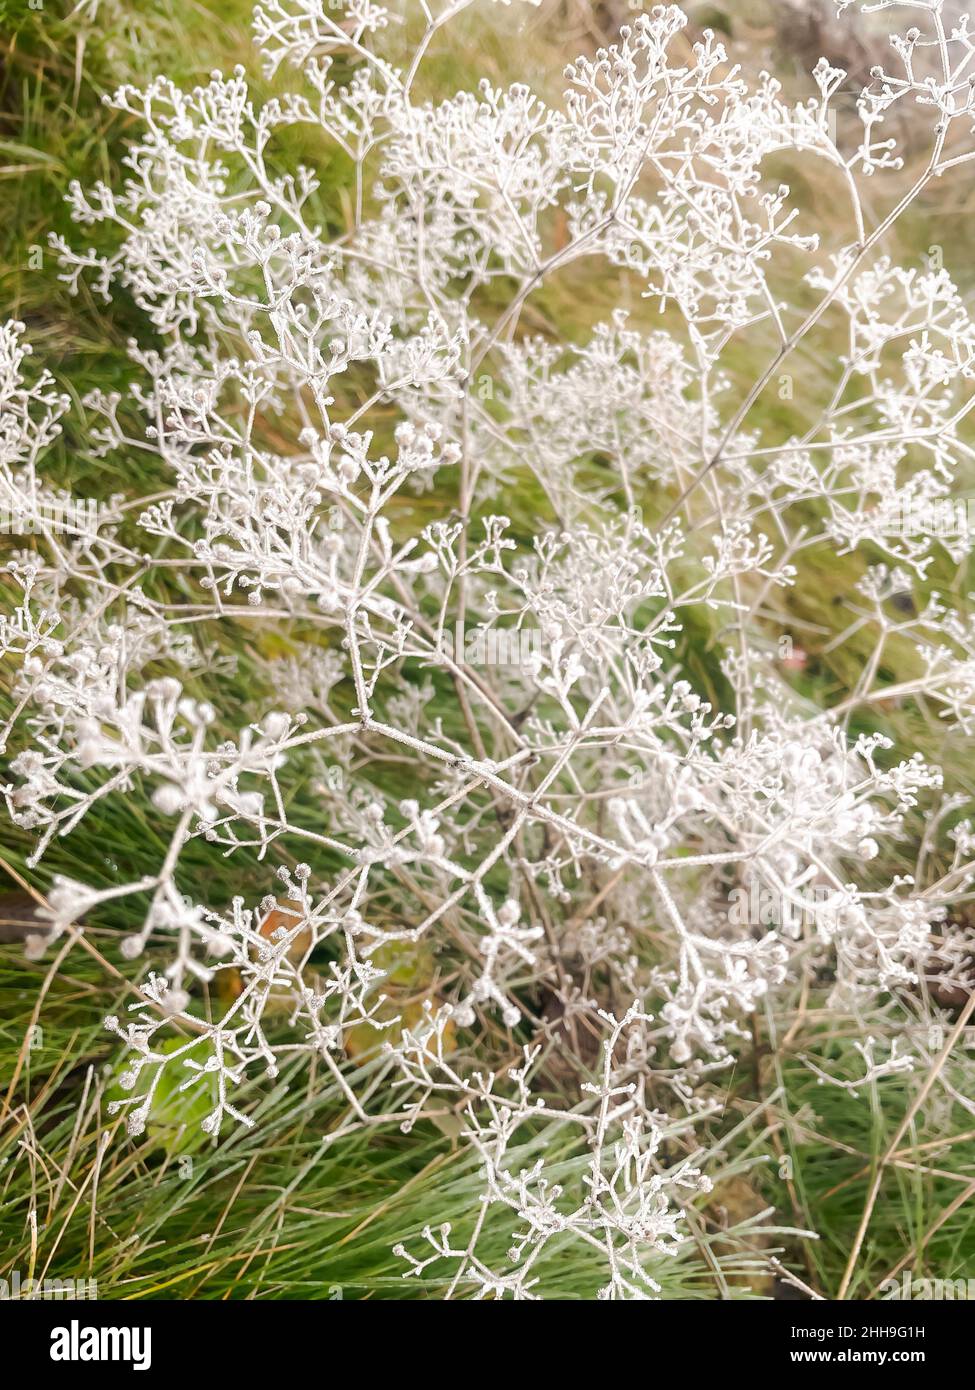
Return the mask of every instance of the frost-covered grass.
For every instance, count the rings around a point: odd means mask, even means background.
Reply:
[[[270,742],[295,739],[280,794],[298,840],[219,845],[178,835],[178,891],[228,920],[235,897],[255,912],[224,969],[181,939],[166,1029],[144,1026],[152,1057],[128,1092],[119,1085],[128,1064],[104,1017],[124,1020],[135,989],[172,962],[175,918],[147,920],[145,896],[97,896],[158,875],[184,802],[154,781],[153,754],[134,760],[125,794],[99,803],[28,868],[40,827],[4,821],[3,860],[14,878],[54,897],[62,935],[38,961],[1,947],[0,1073],[7,1096],[0,1135],[0,1273],[94,1275],[102,1297],[445,1297],[477,1291],[462,1252],[476,1248],[478,1275],[519,1266],[505,1255],[537,1193],[478,1223],[485,1168],[465,1137],[474,1068],[497,1067],[506,1088],[524,1045],[542,1046],[527,1086],[555,1118],[538,1118],[527,1102],[501,1168],[515,1175],[539,1160],[568,1197],[535,1213],[583,1209],[593,1133],[572,1130],[591,1086],[613,1090],[599,1051],[603,1026],[620,1085],[636,1085],[648,1127],[630,1141],[644,1237],[638,1261],[664,1298],[767,1296],[785,1272],[823,1296],[869,1297],[900,1266],[946,1278],[971,1274],[969,1060],[956,1028],[967,966],[967,849],[951,882],[948,945],[919,948],[902,923],[867,924],[879,947],[851,946],[845,965],[814,939],[723,982],[725,995],[682,1024],[681,982],[651,976],[677,960],[673,913],[688,920],[747,880],[696,869],[674,905],[649,873],[658,852],[684,858],[714,849],[715,802],[683,838],[642,839],[661,805],[652,787],[632,814],[597,781],[612,754],[595,741],[579,782],[520,782],[557,816],[571,805],[596,847],[617,836],[641,871],[600,852],[567,887],[527,874],[507,909],[523,864],[565,858],[565,822],[528,820],[515,840],[511,815],[485,795],[447,846],[420,810],[458,790],[437,780],[430,731],[472,772],[517,751],[522,728],[536,751],[600,711],[600,680],[572,689],[556,660],[537,691],[516,681],[496,687],[508,727],[500,735],[479,692],[418,664],[346,748],[334,786],[297,727],[258,722],[281,706],[297,666],[342,648],[310,606],[283,620],[230,612],[205,627],[205,658],[183,663],[183,696],[215,705],[220,738],[256,720]],[[963,817],[972,786],[965,660],[923,676],[916,617],[936,589],[964,616],[971,562],[935,546],[928,574],[882,586],[875,612],[857,587],[881,553],[870,540],[847,555],[829,530],[844,496],[839,484],[789,509],[771,571],[726,566],[719,604],[687,604],[663,673],[691,683],[667,733],[689,729],[702,702],[772,730],[769,752],[743,773],[743,788],[786,767],[794,808],[819,794],[798,745],[830,708],[849,748],[859,735],[889,737],[875,780],[919,750],[960,800],[935,822],[938,792],[901,781],[903,821],[896,827],[867,796],[848,827],[826,797],[811,858],[837,887],[851,860],[821,862],[832,833],[868,864],[856,881],[867,895],[914,871],[925,830],[926,887],[952,870],[947,830]],[[61,200],[71,179],[118,188],[122,155],[143,132],[133,112],[104,110],[100,92],[166,73],[184,87],[245,62],[261,100],[295,85],[285,66],[261,78],[246,33],[248,6],[163,5],[135,18],[105,1],[67,23],[33,11],[8,24],[3,60],[3,303],[72,405],[44,461],[44,481],[90,497],[151,498],[172,484],[158,452],[144,450],[139,409],[122,399],[122,444],[92,463],[93,392],[123,392],[142,376],[126,342],[154,343],[146,288],[122,284],[105,305],[82,274],[70,295],[48,235],[115,255],[119,237],[110,225],[79,233]],[[587,388],[595,411],[610,367],[575,388],[492,455],[517,367],[489,357],[472,391],[478,443],[498,481],[481,496],[445,466],[427,488],[389,500],[389,535],[397,546],[430,524],[505,512],[520,558],[541,526],[598,527],[639,503],[654,529],[695,476],[684,431],[712,432],[692,374],[686,415],[635,438],[622,409],[620,458],[608,447],[604,421],[566,473],[544,471],[545,450]],[[367,807],[348,790],[379,797],[391,834],[420,833],[419,845],[369,897],[370,941],[394,1008],[378,1014],[420,1099],[412,1131],[384,1121],[388,1065],[369,1026],[373,1003],[347,980],[338,1038],[306,1057],[290,1024],[305,984],[284,948],[276,987],[256,1018],[262,1056],[277,1053],[276,1072],[246,1071],[228,1112],[209,1081],[180,1097],[174,1059],[255,985],[261,898],[276,890],[312,918],[311,988],[345,960],[316,901],[346,865],[341,848],[312,837],[369,838]],[[528,80],[555,102],[568,52],[557,13],[524,18],[478,5],[433,45],[417,91],[440,101],[477,81]],[[621,302],[639,333],[680,332],[681,306],[641,300],[640,274],[594,257],[554,271],[526,300],[511,341],[584,342]],[[786,389],[774,375],[746,421],[771,450],[828,407],[836,385],[837,315],[795,345]],[[352,237],[360,222],[353,162],[311,130],[282,132],[268,178],[310,161],[320,181],[308,204],[325,241]],[[607,1272],[585,1218],[537,1242],[530,1273],[548,1297],[594,1297]],[[831,247],[849,238],[834,178],[787,152],[767,156]],[[777,348],[774,320],[732,337],[710,382],[740,401]],[[394,425],[442,409],[436,369],[415,397],[395,386],[368,408],[379,451],[415,447]],[[882,248],[917,271],[936,236],[949,179],[923,191]],[[168,561],[139,579],[151,605],[199,603],[200,591],[163,525],[141,544]],[[502,315],[526,269],[510,224],[477,299],[480,316]],[[291,404],[259,410],[254,445],[286,459],[300,452],[304,381]],[[732,474],[687,496],[687,529],[709,534],[717,507],[741,508],[751,484]],[[443,934],[408,935],[499,842],[515,847],[490,865]],[[802,315],[822,291],[797,282],[802,253],[784,240],[767,283]],[[335,702],[293,697],[318,723],[361,715],[362,672],[344,670]],[[660,1173],[690,1174],[668,1191],[683,1239],[677,1249],[643,1197]],[[771,694],[751,707],[726,658],[744,644]],[[371,398],[370,373],[353,363],[334,389],[346,419]],[[411,601],[429,623],[457,599],[403,570]],[[965,488],[969,429],[949,430],[933,408],[947,440],[940,461]],[[537,217],[538,239],[554,257],[572,241],[565,213],[544,208]],[[629,739],[627,676],[605,706],[610,749]],[[97,752],[69,772],[71,794],[85,798],[103,781]],[[133,671],[133,686],[172,677],[174,653],[163,651]],[[19,705],[15,661],[0,663],[0,721]],[[874,182],[905,189],[924,167],[925,149]],[[584,554],[593,590],[623,541]],[[229,315],[213,338],[228,355],[249,321]],[[701,554],[693,545],[672,576],[693,589]],[[379,746],[392,709],[414,743]],[[791,731],[776,758],[770,709],[788,711]],[[235,244],[242,293],[255,286],[245,238]],[[433,682],[420,729],[407,699],[427,678]],[[424,1096],[434,1054],[456,1082]],[[149,1085],[152,1100],[126,1133],[126,1102]],[[71,924],[80,889],[94,888],[83,935]],[[443,1222],[459,1255],[403,1271],[438,1252]],[[656,595],[648,584],[647,607],[630,609],[624,627],[646,628]],[[849,410],[861,430],[880,430],[872,403]],[[482,974],[472,942],[484,928],[495,941]],[[555,948],[589,914],[593,940]],[[729,639],[742,593],[758,612]],[[431,296],[445,314],[459,289],[434,283]],[[62,791],[45,808],[55,829],[69,806]],[[110,554],[100,574],[125,583],[122,557]],[[539,623],[548,613],[537,589],[521,595]],[[339,52],[336,70],[345,81],[362,56]],[[871,190],[861,209],[870,226],[883,216]],[[601,956],[600,933],[612,930],[624,944]],[[216,1145],[200,1126],[224,1109]],[[915,441],[908,462],[919,473],[927,458]],[[292,875],[283,891],[271,879],[279,864]],[[953,274],[961,249],[940,247]],[[146,934],[142,955],[119,945]],[[795,584],[774,567],[795,562]],[[5,610],[22,600],[11,580]]]

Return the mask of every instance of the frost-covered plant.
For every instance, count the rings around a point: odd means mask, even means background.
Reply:
[[[268,0],[254,14],[264,68],[291,89],[258,105],[242,68],[185,92],[164,77],[110,99],[139,128],[117,184],[72,185],[71,206],[90,247],[55,239],[66,282],[132,298],[152,328],[132,350],[131,394],[87,397],[92,459],[137,457],[158,482],[150,496],[113,496],[94,529],[73,535],[49,524],[59,494],[44,465],[69,401],[30,362],[22,324],[0,333],[0,487],[5,505],[34,510],[36,539],[6,563],[18,604],[0,623],[0,652],[17,666],[16,709],[0,735],[11,757],[5,805],[42,857],[54,838],[134,797],[147,797],[164,846],[151,874],[106,886],[57,878],[37,951],[123,897],[140,924],[121,943],[141,995],[128,1018],[107,1021],[128,1047],[123,1108],[139,1134],[164,1070],[213,1099],[206,1132],[252,1123],[253,1081],[299,1051],[328,1071],[347,1109],[338,1129],[457,1118],[485,1173],[484,1202],[469,1241],[442,1229],[405,1254],[411,1271],[455,1259],[455,1284],[485,1296],[536,1297],[535,1258],[553,1236],[604,1252],[604,1297],[651,1296],[645,1260],[680,1241],[680,1192],[707,1184],[694,1162],[663,1160],[660,1097],[693,1120],[757,1010],[816,979],[853,1015],[891,994],[917,1015],[929,966],[962,980],[970,942],[944,919],[972,885],[970,822],[955,824],[951,867],[931,873],[932,847],[956,801],[937,803],[942,769],[850,723],[885,699],[915,697],[960,733],[975,732],[975,626],[935,594],[918,609],[900,602],[943,544],[960,560],[968,541],[899,534],[891,519],[958,491],[969,465],[975,325],[946,270],[893,264],[884,237],[934,181],[971,175],[975,33],[943,23],[939,1],[868,6],[913,20],[857,100],[858,132],[831,119],[846,74],[822,61],[798,105],[765,73],[749,84],[711,33],[688,45],[681,10],[659,5],[622,30],[617,44],[569,66],[564,101],[550,106],[522,84],[430,98],[423,60],[465,3]],[[789,685],[790,624],[777,600],[823,546],[866,558],[849,631],[874,634],[873,654],[848,698],[820,710]],[[215,902],[183,854],[197,839],[264,876],[265,895]],[[511,1157],[522,1138],[577,1127],[588,1165],[579,1188]],[[834,244],[782,176],[824,164],[848,230]],[[463,624],[481,636],[533,633],[526,661],[495,665],[470,658],[451,636]],[[598,286],[605,310],[581,340],[559,326],[557,287]],[[929,130],[926,162],[907,180],[884,121],[895,106]],[[477,1237],[494,1206],[514,1214],[510,1268],[487,1267]],[[253,648],[251,707],[228,703],[220,672],[231,647]],[[756,882],[792,910],[756,924],[729,913],[729,895]],[[880,677],[890,642],[918,644],[917,675],[893,688]],[[914,877],[900,873],[915,811],[935,807]],[[826,385],[795,392],[796,361],[827,343]],[[326,161],[346,169],[353,196],[341,213],[320,194]],[[713,654],[711,689],[686,664],[687,643],[705,633]],[[866,1040],[867,1077],[910,1068],[910,1048],[878,1062]],[[258,636],[272,629],[279,655],[265,656]]]

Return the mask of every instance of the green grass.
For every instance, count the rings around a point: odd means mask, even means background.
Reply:
[[[451,1273],[433,1265],[422,1278],[403,1280],[404,1263],[390,1253],[398,1241],[419,1253],[423,1226],[456,1221],[460,1235],[477,1184],[472,1160],[447,1130],[330,1139],[346,1118],[342,1098],[327,1077],[298,1070],[253,1093],[258,1129],[236,1131],[214,1147],[198,1133],[193,1110],[168,1097],[136,1140],[107,1112],[119,1061],[103,1017],[126,1008],[117,939],[133,925],[131,903],[105,908],[82,942],[71,945],[56,972],[0,946],[0,1271],[96,1278],[101,1297],[440,1298]],[[0,55],[0,303],[27,323],[36,354],[77,401],[91,388],[122,389],[131,376],[125,340],[147,335],[141,317],[123,295],[107,306],[67,293],[46,243],[49,232],[71,233],[63,194],[71,178],[114,180],[128,133],[126,121],[101,106],[101,95],[122,80],[140,81],[163,69],[184,83],[250,58],[247,2],[232,0],[215,7],[166,0],[148,7],[104,6],[88,34],[50,13],[7,3]],[[734,1075],[715,1084],[715,1094],[732,1098],[726,1116],[700,1133],[719,1186],[690,1207],[693,1236],[680,1258],[651,1265],[667,1297],[710,1298],[772,1292],[771,1282],[747,1267],[781,1245],[783,1262],[826,1296],[838,1288],[873,1175],[919,1082],[894,1078],[857,1097],[816,1083],[802,1056],[839,1075],[857,1075],[851,1037],[841,1037],[813,990],[802,1030],[785,1045],[787,1026],[756,1018],[754,1044],[744,1044]],[[903,1142],[915,1152],[886,1173],[851,1293],[864,1298],[906,1256],[911,1270],[947,1278],[975,1273],[975,1240],[967,1207],[940,1218],[975,1174],[967,1134],[973,1119],[957,1102],[944,1113],[926,1110]],[[811,658],[796,687],[819,705],[836,700],[854,684],[867,653],[861,642],[819,654],[849,620],[849,601],[863,561],[815,551],[804,556],[801,583],[779,601]],[[41,872],[27,873],[27,837],[6,828],[0,866],[44,889],[55,871],[104,885],[155,869],[163,841],[136,788],[121,815],[90,818],[50,850]],[[230,710],[268,684],[267,659],[282,652],[275,629],[249,624],[221,632],[222,652],[240,658],[235,673],[199,679],[197,688]],[[51,458],[51,470],[68,487],[83,477],[86,496],[150,489],[155,480],[138,456],[120,455],[94,476],[82,450],[84,412],[80,407]],[[598,270],[587,268],[545,287],[525,320],[531,332],[569,323],[581,339],[606,310]],[[236,893],[260,895],[267,881],[253,856],[224,859],[194,840],[181,858],[187,889],[221,907]],[[949,767],[953,788],[972,791],[971,747],[939,733],[927,710],[909,705],[876,713],[902,750],[918,748]],[[442,92],[469,85],[476,65],[500,81],[513,62],[501,18],[474,50],[459,43],[431,63],[426,82]],[[723,688],[712,629],[690,626],[680,654],[697,683],[720,702]],[[592,1297],[599,1272],[554,1250],[538,1271],[558,1297]],[[518,77],[558,74],[558,21],[547,20],[519,57]],[[319,214],[340,227],[348,171],[325,162]],[[801,355],[804,388],[814,397],[830,369],[826,338]],[[525,490],[510,499],[510,514],[526,534],[544,511],[541,496]],[[935,240],[931,208],[921,208],[901,250],[913,257]],[[779,1224],[814,1230],[820,1239],[763,1235],[750,1229],[767,1205]],[[942,562],[930,585],[962,593],[973,579]],[[567,1182],[578,1178],[579,1155],[560,1137],[546,1155],[564,1163]],[[792,422],[772,399],[763,403],[763,427],[788,433]],[[733,381],[749,381],[760,359],[743,353],[728,365]],[[308,789],[296,792],[295,820],[312,824],[316,807]],[[970,1071],[961,1057],[948,1072],[962,1096],[972,1092]],[[503,1222],[488,1231],[488,1251],[502,1258],[508,1234]],[[10,704],[9,671],[0,667],[0,716]],[[912,672],[913,653],[903,650],[891,682]],[[939,225],[957,234],[964,208]],[[415,508],[439,506],[435,497],[416,499]],[[646,498],[651,515],[663,509],[659,498]]]
[[[194,1103],[169,1096],[157,1106],[144,1137],[130,1139],[108,1112],[119,1062],[101,1024],[106,1012],[124,1010],[125,992],[76,950],[51,979],[40,1030],[33,1026],[34,1002],[47,967],[0,961],[0,1053],[8,1076],[25,1035],[33,1040],[0,1136],[0,1217],[4,1234],[0,1278],[17,1268],[23,1279],[53,1276],[96,1279],[100,1298],[203,1297],[442,1298],[453,1270],[442,1262],[404,1281],[405,1262],[391,1253],[398,1241],[421,1254],[423,1226],[451,1222],[463,1241],[479,1186],[471,1154],[428,1125],[411,1134],[330,1136],[349,1118],[332,1082],[294,1067],[270,1090],[262,1089],[256,1110],[257,1130],[239,1129],[214,1147],[200,1134]],[[703,1208],[696,1240],[677,1258],[656,1257],[648,1268],[671,1298],[713,1297],[715,1274],[744,1297],[748,1258],[726,1249],[735,1232]],[[555,1248],[536,1269],[553,1297],[593,1298],[601,1277],[598,1260],[565,1260]],[[584,1163],[566,1136],[547,1137],[545,1158],[566,1185],[577,1183]],[[732,1159],[717,1157],[716,1168],[731,1180],[755,1163],[760,1133],[753,1125]],[[501,1221],[487,1227],[483,1253],[503,1265],[511,1224]],[[516,1166],[537,1156],[528,1143],[512,1157]],[[732,1221],[747,1244],[749,1212]]]

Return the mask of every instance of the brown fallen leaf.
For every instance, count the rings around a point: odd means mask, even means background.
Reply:
[[[51,932],[51,923],[37,915],[41,905],[27,892],[14,892],[0,895],[0,944],[23,943],[29,936],[45,936]]]
[[[752,1221],[768,1208],[769,1204],[744,1175],[732,1175],[716,1183],[707,1203],[707,1211],[713,1222],[720,1228],[731,1231],[741,1223]],[[770,1272],[751,1272],[726,1275],[728,1285],[749,1287],[753,1292],[767,1297],[772,1294],[772,1277]],[[769,1235],[763,1232],[760,1226],[754,1226],[743,1239],[743,1249],[755,1256],[762,1256],[769,1244]],[[732,1254],[740,1251],[734,1238],[724,1242],[720,1237],[714,1240],[713,1247],[716,1253]]]
[[[284,900],[269,912],[258,928],[261,936],[270,941],[278,929],[282,928],[288,933],[293,931],[301,919],[303,912],[300,904],[292,900]],[[311,929],[306,926],[299,930],[288,946],[287,955],[292,962],[300,961],[308,950],[312,940]]]
[[[355,1060],[376,1051],[384,1042],[401,1042],[404,1029],[415,1030],[424,1022],[423,999],[415,998],[403,1003],[396,998],[398,991],[392,990],[384,1005],[377,1010],[377,1019],[390,1021],[391,1027],[379,1028],[367,1023],[358,1023],[348,1030],[345,1036],[345,1049],[348,1056]],[[452,1053],[456,1045],[456,1027],[452,1020],[447,1020],[442,1031],[444,1051],[448,1054]],[[423,1050],[432,1062],[437,1058],[436,1043],[431,1036]]]

